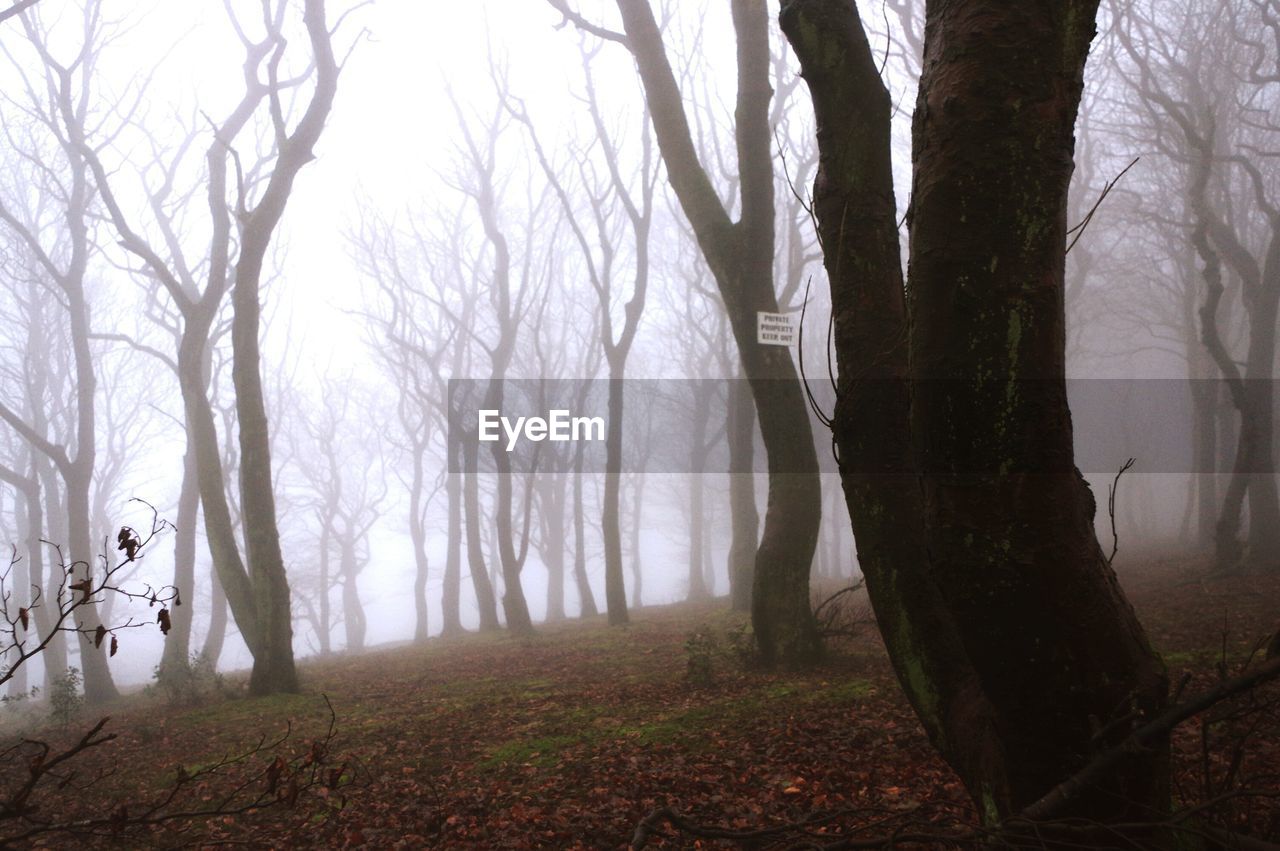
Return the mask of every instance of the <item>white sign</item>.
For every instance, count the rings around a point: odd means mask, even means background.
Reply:
[[[764,312],[757,312],[758,344],[765,345],[790,346],[795,345],[797,337],[797,330],[796,317],[792,314]]]

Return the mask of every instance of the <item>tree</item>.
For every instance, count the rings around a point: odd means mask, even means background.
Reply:
[[[1164,670],[1121,592],[1093,533],[1094,500],[1073,462],[1072,432],[1065,390],[1063,308],[1066,197],[1072,164],[1073,131],[1097,1],[1067,2],[1054,9],[991,2],[927,4],[923,69],[914,121],[909,300],[904,297],[889,143],[890,102],[855,6],[844,0],[788,0],[780,17],[814,101],[821,161],[812,198],[832,294],[839,387],[833,423],[846,499],[869,592],[896,672],[931,739],[961,777],[985,821],[996,824],[1028,808],[1162,707],[1168,690]],[[1162,812],[1168,804],[1167,731],[1156,733],[1145,750],[1125,754],[1053,812],[1105,821]]]
[[[154,794],[123,793],[111,807],[83,803],[86,784],[102,786],[113,776],[113,768],[87,770],[81,759],[87,752],[110,745],[119,734],[105,731],[110,720],[104,717],[77,737],[56,744],[23,736],[5,746],[0,763],[0,845],[44,844],[53,836],[73,837],[82,844],[88,836],[118,842],[126,834],[142,836],[162,825],[215,817],[225,818],[284,804],[293,807],[303,793],[325,800],[339,786],[344,770],[327,768],[337,719],[329,705],[329,729],[299,753],[285,747],[291,737],[291,729],[274,738],[261,737],[257,744],[190,769],[179,766],[174,779]],[[171,631],[169,603],[180,607],[178,591],[172,586],[126,585],[122,573],[134,568],[156,536],[172,527],[153,512],[149,529],[143,533],[123,526],[114,538],[122,557],[114,561],[105,550],[96,557],[103,570],[76,582],[65,571],[49,595],[38,594],[25,605],[15,605],[13,583],[23,579],[16,547],[0,575],[0,686],[17,682],[28,664],[44,656],[56,636],[76,632],[86,641],[86,653],[116,655],[122,635],[136,628],[157,626],[165,634]],[[79,617],[83,609],[112,597],[129,604],[148,603],[146,618],[109,621],[92,627]],[[52,628],[32,637],[31,620],[42,619]],[[257,764],[249,778],[227,770]]]
[[[48,459],[18,436],[7,431],[6,436],[12,438],[5,463],[0,464],[0,479],[15,490],[15,524],[20,530],[27,554],[26,562],[18,567],[25,580],[20,586],[18,603],[37,594],[52,596],[65,579],[61,565],[50,563],[46,578],[45,551],[46,529],[56,523],[65,531],[65,517],[61,517],[56,478]],[[26,332],[20,363],[14,370],[5,369],[5,379],[10,387],[22,388],[26,414],[37,431],[43,433],[51,426],[44,401],[50,382],[50,365],[58,359],[48,357],[51,332],[45,294],[38,273],[27,276],[24,299],[20,290],[14,290],[15,312],[4,317],[15,327],[24,327]],[[35,607],[34,616],[39,635],[50,637],[42,656],[46,691],[68,669],[65,633],[54,630],[47,608]],[[50,522],[44,522],[47,507]],[[55,532],[47,537],[60,539]],[[26,676],[21,669],[15,676]]]
[[[1277,323],[1280,313],[1280,187],[1254,160],[1280,153],[1280,123],[1269,117],[1277,104],[1269,92],[1280,79],[1280,16],[1265,2],[1240,10],[1230,3],[1171,2],[1125,9],[1116,35],[1133,67],[1126,74],[1160,149],[1183,173],[1189,241],[1199,259],[1206,295],[1198,312],[1201,340],[1220,373],[1240,418],[1236,455],[1215,531],[1215,549],[1220,569],[1233,569],[1243,563],[1255,569],[1275,569],[1280,563],[1280,500],[1274,466],[1274,376]],[[1249,333],[1243,365],[1233,354],[1218,325],[1229,275],[1238,280]],[[1238,539],[1246,495],[1249,517],[1247,553]],[[1268,32],[1272,41],[1254,36]]]
[[[233,370],[241,456],[240,490],[245,530],[245,548],[261,634],[261,653],[256,655],[249,685],[253,694],[297,691],[299,687],[293,656],[289,590],[277,528],[271,466],[268,421],[263,398],[259,348],[260,290],[265,255],[284,212],[298,172],[315,157],[313,151],[334,102],[339,68],[335,58],[323,0],[306,0],[303,17],[316,70],[315,84],[310,101],[292,132],[286,126],[278,85],[269,85],[267,94],[277,147],[276,160],[258,203],[250,208],[242,193],[239,199],[240,251],[236,261],[232,294],[233,318],[232,330]],[[275,82],[282,43],[268,66],[270,79]]]
[[[453,102],[463,136],[460,153],[466,168],[460,187],[470,200],[479,218],[492,264],[488,282],[495,325],[493,341],[483,344],[491,365],[481,407],[487,410],[503,410],[508,374],[517,350],[521,322],[533,320],[535,339],[547,304],[546,264],[537,262],[534,236],[549,200],[547,191],[536,194],[530,181],[523,223],[524,254],[513,253],[512,241],[504,224],[497,155],[498,145],[506,120],[507,81],[494,73],[499,98],[484,130],[486,135],[480,138],[472,129],[455,98]],[[517,634],[532,634],[533,626],[520,579],[531,537],[532,484],[537,462],[536,453],[527,472],[530,488],[525,497],[525,515],[518,542],[514,519],[514,471],[510,455],[499,440],[489,444],[496,476],[496,545],[505,588],[502,599],[507,628]],[[467,435],[464,465],[474,487],[478,470],[477,435]],[[468,551],[478,558],[479,537],[468,529]]]
[[[288,5],[280,1],[265,8],[263,38],[255,41],[232,19],[245,51],[245,93],[226,121],[217,127],[206,156],[209,206],[213,230],[204,291],[190,279],[189,265],[175,248],[179,243],[159,216],[169,262],[132,225],[112,190],[107,171],[95,155],[91,160],[98,186],[124,248],[142,261],[147,271],[160,281],[182,316],[183,330],[177,358],[189,433],[196,452],[200,494],[213,561],[242,635],[255,658],[250,687],[254,694],[296,690],[288,584],[281,555],[271,480],[270,443],[259,368],[260,289],[265,257],[298,173],[309,161],[333,103],[339,71],[322,0],[306,0],[303,20],[311,50],[311,69],[294,79],[279,76],[286,42],[282,35]],[[232,348],[240,456],[241,508],[244,520],[245,557],[242,561],[226,504],[216,427],[208,397],[208,354],[211,329],[228,288],[232,294]],[[232,145],[265,102],[275,145],[260,178],[249,180]],[[309,79],[315,79],[309,102],[293,130],[288,129],[281,96]],[[228,168],[235,161],[235,217],[228,207]],[[255,204],[248,196],[259,184],[263,189]]]
[[[606,605],[610,624],[618,625],[629,622],[623,566],[621,520],[620,515],[626,366],[644,310],[650,273],[649,238],[652,230],[657,169],[653,158],[648,116],[642,116],[641,149],[637,174],[624,176],[619,144],[612,139],[601,111],[591,67],[593,53],[582,50],[587,105],[607,178],[599,179],[596,166],[587,155],[579,153],[578,171],[580,190],[589,208],[580,215],[563,179],[551,163],[524,108],[507,104],[528,130],[543,173],[554,190],[566,222],[582,254],[588,280],[598,299],[600,341],[608,369],[608,383],[605,484],[602,523],[604,544]],[[627,246],[631,251],[630,290],[623,307],[621,324],[615,321],[617,264]],[[630,232],[629,246],[617,245],[615,219],[620,206]]]
[[[9,405],[0,401],[0,418],[54,466],[65,490],[68,551],[63,568],[81,570],[88,582],[94,568],[90,498],[96,455],[96,378],[91,345],[91,313],[85,290],[95,249],[92,232],[93,181],[83,133],[91,106],[93,60],[101,34],[101,21],[95,4],[87,5],[81,18],[80,42],[72,59],[63,63],[50,51],[48,31],[30,15],[20,18],[29,41],[42,63],[43,79],[32,81],[23,73],[28,112],[54,141],[55,152],[43,152],[52,164],[39,169],[39,186],[60,204],[65,233],[48,233],[42,216],[34,217],[15,208],[11,200],[0,200],[0,220],[14,235],[58,294],[65,309],[74,373],[74,428],[59,443]],[[85,700],[99,704],[118,696],[106,659],[99,653],[84,654]],[[98,625],[96,607],[90,602],[81,614],[92,627]],[[31,151],[31,158],[41,158],[43,154]]]
[[[473,327],[481,297],[478,262],[463,247],[468,245],[467,204],[412,213],[401,227],[371,214],[364,214],[358,231],[348,238],[354,255],[375,289],[368,296],[367,316],[374,328],[369,344],[400,393],[397,410],[412,461],[409,482],[409,531],[415,557],[415,639],[427,639],[427,518],[430,451],[437,438],[443,436],[446,469],[444,481],[447,504],[446,560],[442,584],[442,635],[461,634],[462,551],[464,543],[464,424],[450,422],[450,382],[467,374],[473,357]],[[499,628],[496,601],[479,549],[469,564],[482,630]],[[464,396],[470,388],[460,384]]]
[[[775,210],[770,117],[770,62],[768,14],[764,0],[734,0],[730,6],[737,39],[738,85],[736,112],[737,177],[740,185],[740,216],[735,222],[718,195],[694,144],[680,89],[665,50],[662,33],[648,0],[617,0],[624,32],[613,32],[585,21],[562,0],[551,0],[551,5],[583,29],[627,47],[634,59],[670,184],[690,224],[728,310],[743,367],[756,407],[769,466],[769,493],[764,528],[756,554],[752,602],[752,621],[756,643],[765,662],[801,662],[813,658],[819,646],[809,600],[808,579],[819,528],[821,504],[817,461],[804,395],[788,349],[757,344],[756,314],[777,311],[778,301],[773,282]]]
[[[368,624],[357,587],[359,573],[369,563],[368,534],[379,517],[387,489],[377,427],[369,420],[355,417],[350,409],[353,399],[365,411],[373,408],[371,392],[361,393],[353,374],[337,380],[326,377],[320,383],[322,402],[305,423],[310,444],[299,453],[296,461],[313,494],[311,502],[317,527],[319,580],[317,591],[318,613],[315,620],[322,654],[330,652],[330,591],[335,583],[341,587],[342,619],[345,628],[347,653],[363,652]]]
[[[38,0],[19,0],[0,11],[0,23],[8,19],[16,16],[35,5]]]

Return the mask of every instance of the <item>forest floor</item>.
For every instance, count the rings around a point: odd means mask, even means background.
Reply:
[[[973,817],[964,789],[932,749],[898,688],[873,625],[833,648],[825,664],[805,673],[762,672],[743,665],[737,650],[745,620],[726,611],[722,602],[638,609],[629,628],[608,628],[602,620],[542,626],[532,639],[474,635],[303,663],[304,695],[255,699],[242,697],[236,676],[228,677],[227,696],[204,697],[196,706],[172,706],[157,694],[129,698],[109,711],[118,740],[80,756],[81,777],[105,768],[114,774],[77,795],[65,812],[98,813],[163,792],[182,764],[189,772],[293,727],[286,754],[302,753],[329,725],[328,697],[338,720],[325,762],[342,770],[338,787],[307,789],[294,807],[281,805],[238,816],[167,824],[123,843],[319,847],[624,848],[640,820],[664,804],[696,821],[745,830],[844,810],[844,816],[811,829],[835,836],[889,817],[944,827]],[[1177,683],[1190,673],[1189,693],[1212,682],[1221,658],[1236,667],[1276,624],[1280,578],[1245,577],[1201,582],[1202,564],[1165,559],[1122,571],[1128,593]],[[1189,801],[1204,793],[1199,725],[1191,725],[1177,735],[1179,794]],[[1236,773],[1240,778],[1280,765],[1280,726],[1273,711]],[[272,758],[261,754],[206,782],[188,788],[187,806],[208,806],[236,776],[254,777]],[[1213,738],[1208,768],[1219,781],[1230,768],[1230,753]],[[650,840],[655,847],[695,847],[695,840],[663,827]],[[1242,802],[1236,816],[1262,826],[1277,816]],[[81,732],[97,717],[84,714],[63,733],[44,731],[52,741]],[[51,847],[80,847],[79,839],[48,838]]]

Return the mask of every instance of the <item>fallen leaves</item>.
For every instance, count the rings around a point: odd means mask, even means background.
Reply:
[[[737,670],[718,675],[714,688],[691,688],[683,681],[685,638],[695,626],[726,615],[713,607],[677,607],[664,611],[646,610],[624,635],[600,625],[545,628],[529,643],[478,637],[307,665],[303,671],[308,687],[334,696],[339,708],[339,750],[355,768],[325,766],[319,813],[264,812],[194,828],[202,840],[259,846],[330,847],[611,848],[625,845],[638,822],[657,807],[670,804],[697,821],[748,830],[836,811],[903,813],[940,823],[974,817],[966,791],[931,746],[899,689],[876,636],[862,636],[818,672],[782,675]],[[1134,601],[1165,647],[1213,646],[1222,628],[1221,611],[1206,610],[1199,586],[1172,595],[1164,584]],[[247,712],[253,701],[231,701],[170,725],[184,731],[144,747],[193,763],[225,748],[220,736],[260,732],[271,724]],[[848,815],[814,829],[823,836],[837,836],[875,817]],[[1242,595],[1250,615],[1274,630],[1274,594],[1258,603]],[[290,796],[290,779],[282,768],[267,777],[273,795]],[[667,832],[655,838],[654,847],[693,848],[693,841]],[[1179,760],[1195,758],[1195,737],[1179,738]],[[1260,755],[1280,765],[1280,751],[1273,740]],[[700,847],[725,847],[705,840]]]

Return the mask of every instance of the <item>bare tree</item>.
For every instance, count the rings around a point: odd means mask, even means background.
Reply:
[[[387,489],[379,437],[373,420],[355,416],[351,409],[353,401],[367,412],[372,406],[369,394],[360,394],[351,375],[339,380],[326,379],[321,382],[321,404],[305,422],[310,444],[295,459],[313,493],[311,501],[318,534],[317,558],[320,575],[317,592],[319,612],[317,620],[321,653],[330,652],[329,593],[334,584],[340,586],[347,651],[357,653],[364,650],[367,622],[357,585],[360,572],[369,563],[368,534],[379,517]]]
[[[64,581],[60,564],[45,564],[45,538],[61,540],[57,533],[47,531],[56,523],[63,534],[67,524],[61,509],[56,475],[49,459],[13,432],[7,431],[7,460],[0,468],[0,479],[15,490],[15,516],[21,504],[20,518],[14,517],[28,557],[19,568],[26,580],[14,589],[18,595],[49,594]],[[14,313],[4,318],[25,330],[20,362],[11,369],[6,363],[5,380],[9,388],[21,388],[24,407],[22,414],[29,417],[36,431],[47,434],[52,424],[45,404],[51,369],[56,368],[58,358],[48,356],[51,347],[47,341],[53,336],[45,291],[37,273],[29,276],[25,286],[14,289]],[[46,609],[36,608],[34,616],[40,635],[51,635],[42,657],[46,690],[68,669],[65,634],[54,631]]]
[[[258,335],[264,259],[298,173],[310,160],[334,99],[339,70],[322,0],[307,0],[303,18],[311,53],[308,67],[294,79],[280,76],[286,43],[282,35],[289,4],[280,1],[265,7],[263,36],[255,41],[237,19],[232,21],[245,51],[245,93],[226,121],[214,129],[215,138],[206,155],[212,235],[204,290],[198,288],[164,216],[158,217],[168,261],[131,224],[111,189],[106,169],[94,158],[93,167],[104,201],[123,244],[163,286],[182,316],[183,330],[177,357],[188,427],[196,451],[201,500],[214,564],[236,621],[255,659],[250,688],[255,694],[296,690],[288,585],[280,549],[271,479],[270,443],[259,368]],[[208,399],[208,347],[211,328],[228,289],[232,290],[233,319],[231,328],[240,456],[240,479],[246,558],[241,560],[225,498],[216,428]],[[233,144],[265,103],[274,144],[258,178],[248,182]],[[292,131],[288,126],[281,94],[313,80],[310,98]],[[228,203],[228,168],[235,163],[234,219]]]
[[[764,0],[735,0],[731,6],[738,47],[738,89],[735,116],[741,215],[735,222],[720,199],[693,142],[680,88],[664,47],[662,31],[647,0],[617,0],[624,32],[613,32],[583,20],[564,0],[552,0],[552,5],[581,27],[604,39],[625,45],[633,55],[670,183],[694,231],[729,312],[733,332],[756,406],[769,464],[769,504],[755,565],[752,619],[756,640],[764,660],[797,662],[812,658],[818,646],[809,600],[808,578],[821,515],[816,456],[804,398],[791,354],[783,347],[759,345],[756,338],[757,312],[778,310],[773,274],[775,212],[770,113],[770,62],[768,14]]]
[[[515,256],[501,215],[497,152],[502,130],[508,122],[505,103],[507,81],[495,72],[494,79],[499,91],[497,102],[483,129],[484,137],[478,137],[455,99],[454,105],[462,131],[461,155],[466,171],[458,186],[470,199],[481,222],[493,266],[489,282],[495,339],[483,345],[489,359],[489,373],[482,408],[502,410],[507,376],[516,349],[521,323],[539,319],[547,304],[546,264],[538,259],[532,235],[537,232],[547,204],[546,193],[536,194],[530,182],[523,223],[524,253]],[[518,540],[514,520],[513,468],[509,452],[496,440],[490,447],[496,474],[496,545],[504,583],[502,601],[508,629],[518,634],[531,634],[533,627],[519,575],[527,558],[531,529],[531,497],[526,495],[525,517]],[[470,455],[463,462],[468,471],[477,469]],[[467,439],[469,454],[476,440]],[[528,482],[534,480],[530,469]]]
[[[1219,568],[1232,569],[1244,559],[1253,568],[1273,569],[1280,561],[1280,500],[1274,468],[1274,367],[1276,355],[1276,326],[1280,309],[1280,193],[1273,176],[1259,167],[1256,160],[1280,153],[1280,124],[1272,118],[1277,104],[1273,91],[1280,76],[1280,54],[1275,37],[1280,34],[1280,16],[1269,3],[1240,8],[1229,2],[1174,1],[1125,8],[1116,33],[1132,67],[1126,75],[1164,154],[1183,170],[1190,223],[1189,241],[1201,262],[1206,295],[1198,315],[1202,340],[1224,380],[1240,419],[1236,456],[1214,536]],[[1230,350],[1219,329],[1219,313],[1230,274],[1238,281],[1249,327],[1243,366]],[[1238,539],[1245,496],[1250,507],[1247,555]]]
[[[581,48],[587,105],[596,135],[591,149],[599,151],[606,177],[598,176],[599,165],[585,152],[577,154],[578,189],[588,208],[580,212],[566,182],[550,160],[524,107],[509,100],[507,105],[528,130],[543,173],[555,191],[566,222],[582,254],[587,276],[598,301],[600,339],[608,369],[608,416],[607,421],[605,487],[602,521],[605,557],[606,603],[611,625],[629,622],[623,569],[620,506],[626,364],[643,313],[650,274],[649,242],[654,210],[654,193],[658,174],[652,150],[648,116],[643,116],[639,162],[635,176],[624,176],[618,144],[607,127],[598,98],[592,71],[594,53]],[[632,284],[623,307],[620,327],[615,331],[616,292],[615,277],[629,271]],[[615,235],[619,207],[630,231],[628,243],[620,246]],[[630,253],[630,267],[625,270],[617,268],[621,259]]]
[[[89,2],[82,11],[78,44],[70,61],[59,61],[49,47],[49,31],[31,14],[21,18],[28,40],[41,61],[40,79],[34,80],[19,66],[25,90],[25,110],[54,142],[53,166],[37,170],[35,185],[58,201],[64,232],[51,233],[47,222],[15,208],[14,202],[0,199],[0,220],[20,241],[58,295],[64,307],[74,365],[75,426],[64,442],[56,442],[8,403],[0,402],[0,417],[55,466],[65,489],[69,549],[67,566],[92,572],[92,526],[90,498],[96,455],[96,377],[91,344],[91,318],[86,289],[93,254],[92,209],[94,190],[85,134],[92,103],[92,70],[102,35],[102,22],[97,4]],[[99,704],[118,695],[105,658],[90,652],[84,657],[85,699]],[[92,623],[98,618],[94,605],[86,606],[82,616]],[[37,149],[29,153],[34,159],[50,155]]]
[[[369,345],[400,391],[397,409],[411,461],[409,488],[409,530],[416,566],[415,580],[416,640],[427,638],[426,591],[428,577],[427,540],[431,479],[428,468],[436,440],[443,435],[445,462],[444,484],[447,503],[446,559],[442,585],[442,634],[455,635],[462,631],[460,608],[462,550],[464,543],[464,437],[461,423],[450,423],[450,380],[467,375],[475,343],[472,333],[481,294],[477,283],[480,268],[468,258],[465,206],[412,215],[402,227],[367,213],[349,240],[358,263],[375,286],[368,299],[367,315],[375,330]],[[498,628],[496,601],[480,554],[478,568],[470,571],[482,629]]]

